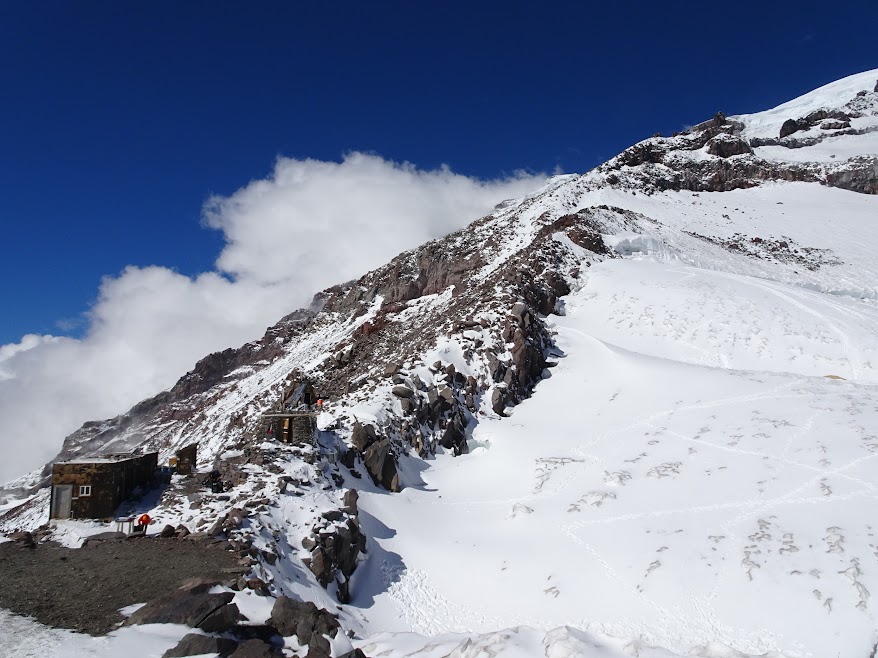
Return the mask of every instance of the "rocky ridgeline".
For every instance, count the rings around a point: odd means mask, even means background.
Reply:
[[[568,290],[565,277],[551,261],[562,251],[550,234],[559,230],[585,249],[605,251],[597,233],[578,219],[547,221],[542,233],[483,277],[476,277],[505,246],[495,218],[488,217],[457,233],[404,254],[356,282],[331,288],[317,295],[311,309],[295,312],[268,330],[261,340],[205,357],[170,390],[138,404],[127,413],[110,420],[90,422],[66,438],[57,460],[97,454],[111,444],[114,451],[137,448],[160,451],[163,459],[184,441],[223,434],[222,448],[259,438],[259,413],[268,409],[291,380],[298,378],[303,363],[291,358],[288,353],[315,335],[338,336],[329,344],[316,343],[301,359],[312,358],[315,352],[330,351],[334,356],[308,374],[325,397],[337,403],[353,392],[380,384],[387,364],[413,360],[434,346],[439,337],[458,336],[471,345],[466,354],[493,352],[492,364],[474,388],[471,381],[460,405],[475,408],[485,388],[492,388],[493,408],[499,412],[527,396],[546,365],[543,352],[551,342],[538,316],[553,312],[555,300]],[[285,376],[242,398],[220,418],[206,416],[211,408],[236,392],[237,387],[284,358],[290,363]],[[452,297],[403,322],[409,303],[438,294],[454,285]],[[465,336],[476,325],[492,332],[490,348]],[[375,302],[381,305],[366,322],[362,319]],[[45,486],[48,464],[35,487]],[[579,260],[566,255],[572,272]],[[371,454],[370,464],[381,462],[381,455]],[[462,387],[451,378],[449,382],[457,393]],[[391,489],[389,480],[379,475],[378,480]],[[422,448],[433,442],[426,436]],[[507,354],[505,337],[512,343]]]
[[[309,374],[318,379],[320,389],[329,391],[340,400],[357,392],[367,396],[383,386],[392,394],[386,398],[386,421],[380,426],[360,423],[353,414],[342,414],[336,431],[353,450],[342,455],[343,464],[357,472],[359,463],[376,484],[394,492],[400,488],[396,465],[402,453],[428,457],[440,446],[458,455],[467,452],[467,439],[482,413],[505,415],[507,409],[529,396],[546,371],[554,344],[544,318],[557,311],[559,297],[567,294],[583,263],[609,256],[601,238],[602,215],[616,211],[599,207],[559,218],[541,217],[525,246],[491,267],[492,258],[503,246],[480,241],[479,230],[487,220],[481,220],[468,229],[403,255],[349,287],[328,302],[324,310],[355,312],[381,298],[380,310],[335,347],[330,363]],[[426,364],[423,357],[440,339],[456,341],[470,374],[459,373],[455,364],[441,359]],[[409,302],[440,293],[453,284],[453,293],[442,303],[422,305],[415,313]],[[440,253],[455,253],[456,259],[440,258]],[[572,243],[580,252],[575,254],[567,244]]]
[[[802,117],[792,117],[783,123],[777,138],[747,138],[743,136],[744,124],[719,113],[712,119],[669,137],[654,136],[629,148],[597,169],[598,176],[591,182],[592,186],[609,185],[651,193],[664,190],[706,192],[716,192],[753,187],[766,181],[813,182],[867,194],[878,194],[878,158],[868,155],[856,156],[844,161],[829,163],[803,162],[778,162],[758,157],[752,149],[762,146],[777,146],[793,149],[814,145],[830,137],[862,134],[878,130],[876,126],[860,128],[851,127],[851,121],[858,118],[878,116],[878,91],[862,90],[842,108],[816,110]],[[693,158],[692,153],[703,149],[713,158]]]
[[[541,217],[537,225],[543,234],[525,236],[518,249],[511,249],[521,216],[536,199],[529,199],[472,223],[467,228],[403,254],[356,281],[330,288],[316,295],[310,309],[296,311],[269,329],[261,340],[205,357],[170,390],[134,406],[128,413],[111,420],[88,423],[66,439],[59,459],[97,453],[112,441],[114,450],[140,446],[170,452],[177,437],[224,433],[233,441],[258,434],[257,414],[268,408],[289,381],[271,381],[218,419],[206,416],[212,405],[278,360],[288,359],[290,373],[321,351],[333,356],[307,374],[316,379],[322,394],[336,403],[355,391],[372,390],[387,377],[406,377],[405,373],[384,374],[389,366],[413,365],[442,337],[456,336],[467,343],[467,356],[485,356],[489,364],[472,383],[449,378],[443,384],[452,390],[439,397],[410,378],[395,385],[412,389],[410,397],[401,390],[403,423],[391,423],[379,433],[391,443],[376,442],[360,451],[370,450],[367,470],[380,485],[393,489],[393,475],[385,464],[398,458],[398,446],[407,445],[426,455],[436,443],[463,450],[457,430],[465,430],[486,393],[491,396],[488,407],[497,413],[527,396],[545,366],[544,352],[551,342],[538,318],[553,312],[555,300],[566,292],[574,267],[550,262],[559,249],[549,235],[560,230],[573,242],[600,258],[606,252],[589,214]],[[760,159],[752,149],[764,145],[798,148],[829,136],[851,134],[853,119],[878,115],[878,92],[863,89],[841,108],[818,110],[785,122],[777,138],[745,138],[743,124],[722,114],[668,138],[656,136],[633,146],[575,183],[582,190],[609,185],[650,193],[663,190],[722,191],[752,187],[764,181],[809,181],[870,194],[878,193],[878,158],[864,155],[833,163],[781,162]],[[289,355],[315,335],[325,336],[298,363]],[[432,305],[417,302],[443,293],[453,286],[450,300]],[[710,157],[691,157],[695,151],[704,151]],[[349,439],[352,424],[339,434]]]

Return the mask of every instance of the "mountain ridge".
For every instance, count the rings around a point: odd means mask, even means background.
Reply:
[[[66,438],[60,459],[141,447],[159,451],[163,459],[187,442],[199,442],[201,465],[233,461],[243,470],[269,467],[256,457],[265,437],[260,417],[291,383],[307,376],[329,403],[319,420],[319,443],[313,455],[285,457],[328,490],[319,509],[341,505],[340,491],[356,487],[372,499],[385,490],[409,489],[417,497],[425,490],[424,472],[432,460],[486,450],[475,430],[519,415],[518,410],[566,359],[557,339],[571,293],[586,294],[609,310],[604,320],[578,320],[596,340],[641,354],[733,372],[755,370],[807,377],[844,374],[865,391],[878,381],[878,354],[870,341],[878,324],[878,272],[865,245],[878,234],[868,219],[878,207],[878,158],[872,144],[878,129],[878,70],[843,79],[766,112],[733,117],[717,116],[678,135],[645,139],[587,174],[555,177],[529,196],[505,204],[461,230],[406,252],[357,280],[318,292],[310,309],[295,311],[267,330],[262,339],[205,357],[171,388],[111,420],[88,423]],[[342,566],[351,555],[332,555],[325,543],[315,542],[308,556],[267,543],[263,547],[306,567],[333,598],[362,603],[356,579],[364,579],[363,591],[393,589],[406,580],[406,570],[377,572],[378,558],[354,555],[369,575]],[[639,264],[628,269],[645,278],[639,285],[675,301],[665,312],[631,294],[636,289],[613,266],[645,260],[680,265],[683,278]],[[746,298],[754,319],[738,328],[731,322],[737,307],[716,314],[728,324],[710,325],[711,308],[722,309],[722,296],[711,297],[710,290],[728,290],[733,299],[744,299],[746,285],[773,300],[771,306]],[[331,599],[293,585],[285,568],[265,563],[263,573],[278,592],[291,592],[329,606]],[[47,505],[44,495],[0,517],[0,528],[19,527]],[[794,333],[813,320],[827,327],[774,344],[771,333],[780,326]],[[9,485],[21,494],[45,484],[46,470]],[[188,523],[205,518],[185,511],[177,502],[167,502],[163,513]],[[310,522],[300,519],[286,529],[289,546],[300,544]],[[741,651],[779,649],[757,634]],[[257,535],[278,520],[267,510],[252,526]],[[352,629],[369,628],[359,611],[342,614]],[[701,288],[681,289],[679,281],[705,271]],[[567,455],[562,462],[543,462],[546,475],[581,458]],[[608,489],[577,504],[577,509],[610,500]],[[702,304],[697,323],[682,322],[677,316]],[[378,523],[362,524],[375,552]],[[669,460],[650,478],[661,479],[676,473]],[[274,477],[255,469],[251,481]],[[867,423],[862,441],[871,455]],[[706,339],[696,332],[702,325],[711,327]],[[722,624],[704,626],[705,637]],[[427,623],[421,630],[446,630]]]

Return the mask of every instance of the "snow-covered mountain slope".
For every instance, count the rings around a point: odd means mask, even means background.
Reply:
[[[878,416],[873,387],[823,378],[696,366],[631,352],[593,337],[588,329],[596,320],[614,316],[613,309],[594,304],[588,285],[567,297],[567,315],[556,320],[557,344],[564,355],[534,396],[515,409],[510,418],[483,420],[472,434],[473,453],[465,459],[441,458],[423,474],[425,484],[390,497],[370,494],[360,506],[394,532],[373,531],[381,547],[366,564],[387,587],[367,613],[373,628],[413,629],[426,635],[450,631],[480,631],[524,625],[546,628],[565,626],[643,640],[684,654],[712,640],[750,654],[867,655],[873,643],[874,613],[869,593],[878,589],[878,542],[872,509],[877,499]],[[676,266],[647,260],[631,264],[639,274],[617,282],[620,296],[637,294],[642,277],[676,273]],[[679,306],[667,332],[696,325],[701,309]],[[762,300],[759,288],[747,298],[745,289],[729,300],[739,312]],[[607,276],[629,263],[609,262],[593,267],[588,278]],[[712,284],[715,274],[688,268],[693,284]],[[791,327],[789,342],[812,325],[807,316]],[[717,354],[706,333],[696,346]]]
[[[675,136],[649,138],[583,176],[557,176],[526,198],[511,200],[463,230],[399,256],[386,266],[319,294],[311,308],[283,318],[261,341],[207,357],[172,388],[115,419],[88,424],[65,440],[63,458],[140,447],[159,450],[162,460],[190,441],[199,442],[199,465],[238,469],[241,481],[229,502],[182,490],[149,508],[154,518],[205,528],[235,504],[254,510],[230,538],[262,550],[255,572],[275,594],[291,594],[328,607],[339,596],[341,621],[370,656],[587,655],[624,655],[699,655],[868,656],[875,644],[878,543],[874,536],[878,434],[878,270],[872,250],[878,242],[878,70],[845,79],[764,113],[712,119]],[[274,449],[259,418],[292,382],[309,377],[330,403],[320,417],[318,448],[302,452]],[[0,519],[3,529],[39,525],[47,497],[39,493]],[[334,554],[324,537],[346,537],[345,524],[367,535],[367,553]],[[39,471],[15,484],[22,496],[45,475]],[[358,515],[342,494],[353,487],[360,491]]]
[[[822,110],[834,110],[851,105],[855,107],[863,103],[862,99],[867,96],[861,92],[876,92],[876,77],[875,70],[849,76],[840,80],[832,82],[769,110],[733,118],[741,120],[745,125],[744,136],[749,138],[758,137],[772,137],[778,134],[785,121],[798,119]],[[873,117],[865,116],[850,119],[852,127],[862,128],[873,127],[878,123]],[[875,154],[874,150],[866,153]]]

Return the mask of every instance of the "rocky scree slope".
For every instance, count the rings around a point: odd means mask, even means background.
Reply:
[[[862,136],[878,132],[878,90],[861,89],[839,107],[813,109],[785,120],[774,135],[766,135],[764,129],[748,128],[748,117],[727,117],[722,113],[692,128],[667,137],[655,136],[639,143],[597,168],[592,184],[641,190],[648,194],[664,190],[704,192],[728,191],[753,187],[768,181],[811,182],[867,194],[878,194],[878,157],[874,154],[858,154],[837,162],[792,162],[764,156],[759,147],[774,147],[790,151],[849,136]]]

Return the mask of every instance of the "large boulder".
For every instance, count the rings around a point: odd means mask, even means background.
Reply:
[[[351,442],[354,448],[361,453],[373,443],[377,440],[377,434],[373,425],[369,424],[363,426],[358,420],[354,424],[351,437]]]
[[[492,410],[500,416],[506,416],[505,412],[507,397],[507,391],[505,388],[495,387],[492,392],[491,401]]]
[[[783,139],[785,137],[794,133],[800,129],[798,122],[794,119],[787,119],[782,125],[779,132],[779,138]]]
[[[344,492],[343,499],[344,511],[351,515],[356,516],[358,513],[358,501],[359,495],[357,490],[352,488]]]
[[[222,658],[228,658],[238,647],[238,642],[228,639],[196,634],[188,634],[182,638],[178,644],[165,652],[161,658],[178,658],[208,654],[217,654]]]
[[[453,449],[454,455],[457,456],[467,452],[466,436],[465,435],[466,421],[458,411],[451,418],[448,423],[440,441],[440,445],[447,449]]]
[[[231,654],[229,658],[283,658],[283,654],[280,649],[276,648],[260,639],[250,639],[240,644],[236,650]]]
[[[320,636],[325,635],[334,638],[340,629],[339,621],[327,611],[319,608],[312,602],[297,601],[281,595],[276,601],[272,609],[270,624],[284,637],[296,636],[299,644],[309,645],[315,633]]]
[[[222,606],[207,616],[198,626],[201,630],[211,633],[221,633],[229,630],[234,627],[237,623],[243,619],[238,608],[234,603]]]
[[[385,438],[367,447],[363,455],[363,461],[369,473],[376,485],[381,486],[390,491],[395,492],[400,491],[399,480],[395,459],[389,439]]]
[[[403,398],[410,398],[414,395],[414,391],[412,389],[405,385],[400,384],[393,387],[392,392],[396,397]]]
[[[318,546],[313,550],[309,559],[308,566],[317,579],[320,584],[325,587],[331,582],[334,576],[334,570],[331,557],[327,553],[323,546]]]
[[[748,142],[744,139],[738,136],[724,134],[720,134],[708,141],[707,148],[709,154],[724,158],[727,158],[738,155],[749,154],[753,152]]]
[[[136,611],[126,620],[125,625],[164,623],[181,624],[193,627],[197,627],[216,611],[230,603],[234,597],[234,593],[228,592],[212,594],[203,591],[201,586],[191,589],[179,589],[151,601]]]

